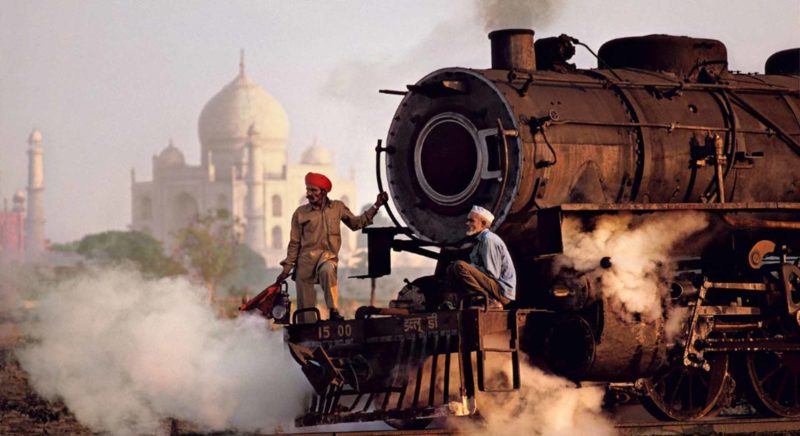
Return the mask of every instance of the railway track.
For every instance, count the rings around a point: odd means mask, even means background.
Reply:
[[[621,435],[643,435],[708,434],[756,434],[777,435],[800,434],[800,420],[794,419],[766,418],[762,419],[750,418],[719,418],[715,419],[706,419],[692,423],[678,422],[649,422],[617,423],[615,427]],[[446,436],[453,435],[477,435],[485,433],[478,429],[472,430],[436,428],[421,430],[372,430],[350,431],[324,431],[274,434],[277,436],[283,436],[290,434],[297,436],[375,436],[388,435],[395,436],[430,435]],[[198,433],[188,433],[174,432],[175,435],[198,435]],[[217,435],[234,433],[214,433]]]

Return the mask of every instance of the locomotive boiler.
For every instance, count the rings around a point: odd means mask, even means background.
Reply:
[[[612,382],[633,392],[657,417],[682,420],[701,418],[741,393],[762,412],[784,416],[800,416],[800,271],[797,258],[800,241],[800,48],[777,53],[766,62],[766,75],[729,72],[725,45],[715,40],[662,35],[614,39],[599,48],[597,69],[577,69],[569,60],[582,42],[565,35],[534,41],[532,30],[511,29],[492,32],[490,69],[445,68],[431,73],[403,91],[384,91],[403,95],[384,142],[375,147],[379,185],[381,156],[392,201],[405,226],[392,214],[396,227],[369,229],[369,278],[390,274],[389,250],[403,250],[438,259],[436,273],[410,282],[392,308],[361,307],[352,321],[323,321],[289,326],[290,348],[317,392],[308,414],[298,418],[299,425],[380,419],[397,424],[425,423],[424,419],[453,413],[452,401],[475,397],[476,393],[518,389],[521,357],[577,381]],[[557,265],[575,228],[589,231],[603,219],[622,216],[630,223],[677,219],[688,214],[702,216],[706,226],[670,247],[669,277],[662,277],[657,297],[664,312],[652,317],[621,306],[603,288],[602,268],[614,268],[614,256],[597,259],[599,273],[578,278]],[[517,300],[503,310],[488,310],[479,300],[460,301],[459,310],[439,310],[446,288],[442,273],[450,261],[463,257],[471,242],[464,235],[464,218],[473,205],[483,206],[497,216],[492,228],[508,243],[518,272]],[[486,374],[489,360],[499,360],[510,376],[498,382]],[[667,332],[669,310],[680,308],[679,335]],[[414,293],[425,297],[423,304],[403,299]]]

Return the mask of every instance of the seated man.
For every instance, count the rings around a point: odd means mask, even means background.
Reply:
[[[466,234],[470,236],[476,235],[476,243],[470,254],[470,262],[458,261],[452,263],[448,268],[448,276],[455,291],[462,294],[477,293],[485,295],[488,307],[498,305],[492,302],[498,301],[504,305],[509,304],[515,297],[516,275],[514,266],[509,252],[505,244],[499,236],[489,230],[494,218],[493,214],[480,206],[473,206],[466,221],[467,230]]]

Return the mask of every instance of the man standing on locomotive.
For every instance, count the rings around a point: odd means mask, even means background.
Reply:
[[[379,194],[374,205],[359,216],[354,215],[343,202],[329,199],[327,195],[332,189],[332,183],[325,175],[309,172],[305,177],[307,204],[299,206],[292,216],[290,238],[287,250],[287,256],[281,263],[283,270],[277,278],[277,283],[286,280],[294,268],[294,278],[296,283],[298,309],[316,307],[316,292],[314,286],[318,282],[322,287],[325,300],[330,312],[329,319],[334,320],[344,319],[338,312],[338,282],[337,271],[338,255],[341,245],[341,237],[340,222],[344,222],[353,232],[370,224],[377,211],[389,199],[385,191]],[[311,317],[304,313],[302,322],[311,322]]]
[[[509,251],[501,238],[490,230],[494,217],[492,213],[480,206],[473,206],[466,220],[467,236],[476,236],[477,241],[470,254],[470,262],[460,261],[453,262],[448,268],[448,275],[454,290],[462,295],[473,293],[483,294],[489,307],[508,304],[515,299],[516,273]]]

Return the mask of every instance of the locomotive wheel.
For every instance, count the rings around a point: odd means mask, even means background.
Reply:
[[[746,365],[752,389],[755,396],[756,406],[764,412],[786,417],[800,417],[800,352],[762,352],[747,354]]]
[[[642,405],[657,418],[668,420],[694,420],[707,415],[712,412],[720,401],[730,390],[733,380],[729,373],[729,357],[725,354],[717,354],[709,357],[708,361],[711,367],[710,372],[699,368],[689,367],[677,363],[661,371],[643,383],[647,394],[642,399]]]

